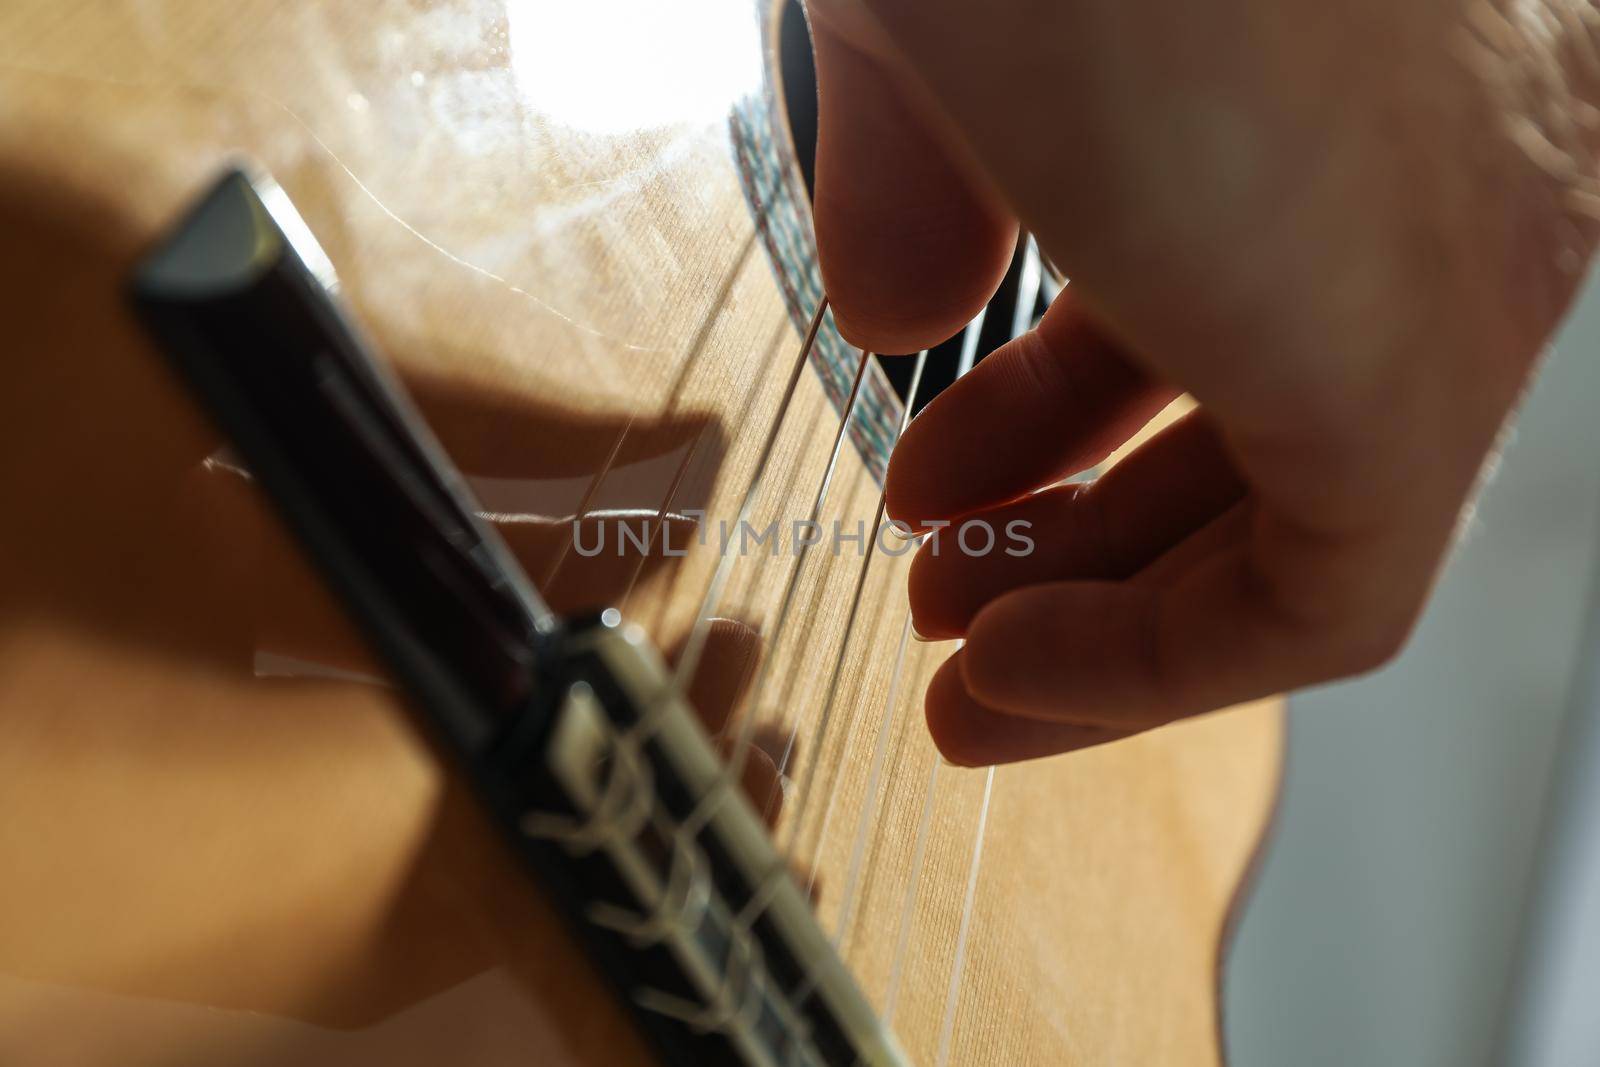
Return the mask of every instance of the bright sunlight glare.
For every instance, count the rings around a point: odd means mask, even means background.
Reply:
[[[519,91],[527,104],[554,122],[595,133],[614,134],[673,125],[722,122],[738,98],[759,88],[762,65],[759,27],[750,0],[607,0],[506,0],[511,68]],[[605,41],[602,51],[586,45],[595,41]]]

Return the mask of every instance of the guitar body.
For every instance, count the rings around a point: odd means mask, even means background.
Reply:
[[[8,337],[0,423],[0,1063],[55,1065],[604,1065],[654,1062],[627,1015],[443,766],[184,388],[135,326],[124,297],[130,266],[220,168],[243,150],[274,173],[338,268],[344,301],[393,364],[545,595],[562,612],[616,603],[667,649],[689,632],[716,562],[716,522],[734,517],[770,425],[783,419],[755,522],[805,516],[829,458],[854,357],[829,330],[786,408],[782,392],[821,287],[772,67],[774,17],[740,0],[677,8],[635,0],[366,0],[360,3],[12,0],[0,9],[0,303]],[[1227,925],[1275,800],[1282,726],[1276,702],[1242,708],[1070,757],[987,772],[941,767],[920,718],[922,688],[949,647],[902,642],[908,555],[875,557],[850,627],[860,554],[812,557],[783,626],[776,609],[793,554],[748,553],[715,609],[761,634],[768,672],[747,713],[795,742],[789,778],[812,783],[813,800],[789,796],[775,831],[816,874],[817,916],[917,1064],[1217,1064],[1218,973]],[[897,402],[874,366],[822,511],[824,523],[871,524]],[[714,535],[670,554],[573,553],[565,515],[701,512]]]

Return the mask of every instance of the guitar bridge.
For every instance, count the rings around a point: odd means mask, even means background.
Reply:
[[[900,1062],[898,1053],[812,915],[810,904],[724,763],[719,759],[645,637],[613,611],[573,633],[568,650],[571,680],[536,739],[515,728],[490,759],[509,785],[533,767],[527,807],[517,823],[528,839],[558,848],[586,869],[591,881],[584,917],[621,938],[633,952],[654,957],[649,972],[667,979],[632,984],[628,993],[642,1010],[674,1020],[696,1034],[718,1035],[738,1051],[740,1062],[778,1065],[887,1064]]]
[[[568,625],[551,614],[496,534],[481,519],[460,478],[387,370],[375,359],[333,301],[333,268],[280,188],[266,178],[235,171],[225,174],[135,271],[131,293],[139,315],[266,490],[289,527],[399,680],[413,709],[449,751],[510,846],[560,907],[593,958],[669,1064],[804,1067],[901,1064],[902,1056],[820,928],[764,828],[642,634],[611,611],[586,624]]]

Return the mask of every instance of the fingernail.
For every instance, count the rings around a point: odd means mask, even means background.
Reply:
[[[908,525],[892,518],[887,525],[888,533],[893,537],[901,541],[910,541],[915,539],[919,536],[916,530]]]

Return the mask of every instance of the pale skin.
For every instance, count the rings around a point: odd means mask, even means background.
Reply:
[[[931,639],[965,638],[931,684],[925,704],[933,739],[952,763],[997,764],[1078,750],[1254,698],[1372,670],[1402,650],[1506,423],[1582,279],[1595,243],[1600,17],[1589,3],[1456,0],[1162,0],[1139,4],[1081,0],[810,0],[821,100],[816,216],[824,279],[845,337],[876,352],[911,352],[954,334],[988,298],[1007,264],[1020,220],[1073,282],[1039,327],[988,358],[915,419],[889,466],[889,514],[912,525],[969,517],[1031,520],[1038,551],[1024,559],[922,550],[909,591],[917,630]],[[1200,405],[1089,487],[1048,487],[1099,462],[1182,392]]]

